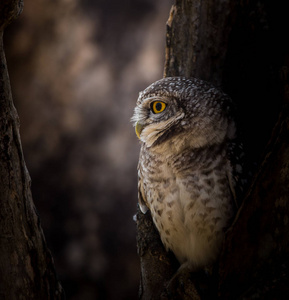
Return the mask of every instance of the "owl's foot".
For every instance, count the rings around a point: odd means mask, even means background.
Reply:
[[[201,298],[197,289],[192,279],[191,274],[187,268],[182,268],[181,270],[180,268],[168,283],[163,294],[161,295],[161,299],[164,300],[174,299],[195,300],[201,299]]]
[[[197,272],[192,272],[188,266],[182,265],[166,286],[165,291],[162,295],[162,300],[177,299],[192,300],[205,299],[209,299],[211,300],[215,298],[214,296],[216,291],[212,274],[212,269],[196,271]]]

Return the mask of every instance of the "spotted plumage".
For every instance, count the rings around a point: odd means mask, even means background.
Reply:
[[[241,148],[236,132],[233,104],[229,97],[208,83],[194,78],[172,77],[162,79],[154,83],[140,93],[137,102],[132,119],[138,136],[141,141],[141,147],[138,168],[139,205],[143,214],[149,209],[164,246],[173,252],[180,263],[195,269],[213,264],[219,253],[224,234],[231,222],[236,210],[237,181],[242,169],[237,153]]]

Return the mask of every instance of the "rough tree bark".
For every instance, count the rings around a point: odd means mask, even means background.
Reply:
[[[30,188],[30,179],[23,156],[19,133],[19,123],[17,113],[13,104],[6,62],[3,47],[3,31],[6,26],[21,13],[23,5],[22,0],[1,0],[0,5],[0,299],[8,300],[25,299],[64,299],[64,292],[58,281],[55,271],[51,254],[47,247],[37,214],[33,203]]]
[[[221,255],[217,263],[213,286],[208,286],[201,274],[190,274],[185,278],[181,278],[179,285],[166,286],[178,266],[171,254],[167,254],[160,242],[158,234],[154,228],[150,215],[137,214],[138,244],[141,266],[140,299],[215,299],[289,299],[289,237],[288,233],[289,219],[289,75],[289,44],[287,39],[289,24],[284,4],[273,4],[268,1],[249,1],[177,0],[171,10],[167,24],[166,53],[164,76],[193,76],[209,81],[227,92],[238,105],[249,159],[257,161],[259,166],[241,207],[232,226],[228,231]]]

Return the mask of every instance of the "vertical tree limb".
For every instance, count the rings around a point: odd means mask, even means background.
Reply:
[[[207,0],[205,1],[195,0],[191,1],[177,0],[171,9],[170,15],[167,23],[166,46],[166,58],[164,70],[164,77],[175,76],[181,76],[194,77],[211,82],[216,86],[220,86],[223,76],[223,72],[228,46],[229,35],[232,29],[232,24],[235,14],[236,2],[227,0],[216,3]]]
[[[13,103],[6,61],[3,46],[3,32],[6,26],[21,13],[23,1],[2,0],[0,4],[0,298],[9,300],[24,299],[64,299],[64,293],[56,275],[51,254],[47,247],[38,216],[33,203],[30,187],[30,178],[25,163],[22,150],[19,132],[19,122],[17,113]]]

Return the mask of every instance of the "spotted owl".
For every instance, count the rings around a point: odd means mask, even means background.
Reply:
[[[165,248],[173,252],[181,265],[187,266],[193,270],[211,265],[218,256],[224,236],[226,230],[231,223],[236,211],[237,205],[236,198],[239,174],[243,171],[240,161],[241,145],[238,141],[234,115],[234,105],[228,96],[208,83],[198,79],[181,77],[167,77],[152,84],[139,94],[132,120],[137,135],[141,142],[141,147],[138,166],[138,180],[139,204],[141,211],[145,213],[150,210],[153,220]]]

